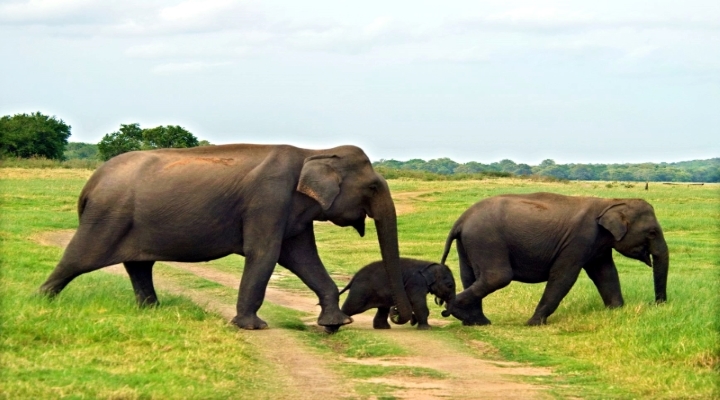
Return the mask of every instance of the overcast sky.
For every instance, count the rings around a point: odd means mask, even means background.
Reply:
[[[303,147],[322,148],[353,143],[364,148],[372,160],[450,157],[457,161],[495,162],[505,158],[534,165],[549,157],[560,163],[669,162],[720,157],[720,0],[585,1],[321,1],[145,0],[139,1],[33,0],[0,2],[0,115],[38,111],[58,117],[73,126],[70,140],[97,143],[104,134],[117,130],[120,124],[138,122],[143,127],[176,124],[213,143],[287,143]]]

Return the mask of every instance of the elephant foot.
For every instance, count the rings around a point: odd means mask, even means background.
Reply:
[[[45,297],[49,299],[54,299],[60,292],[60,290],[55,289],[51,287],[44,285],[43,285],[36,292],[38,296]]]
[[[323,310],[318,318],[318,325],[323,326],[331,326],[335,325],[339,326],[349,324],[353,322],[353,319],[345,314],[339,310],[332,312],[327,311]]]
[[[387,320],[383,321],[373,321],[373,328],[376,329],[391,329],[391,327],[387,321]]]
[[[536,317],[534,316],[526,322],[526,325],[531,326],[535,326],[546,325],[547,323],[547,317]]]
[[[431,326],[428,324],[418,324],[417,329],[420,330],[431,330]]]
[[[242,317],[238,315],[239,316],[234,317],[231,322],[239,328],[247,330],[252,330],[267,329],[269,325],[264,321],[255,315]]]
[[[159,304],[158,299],[154,296],[150,296],[152,297],[148,297],[141,299],[140,298],[136,299],[139,308],[150,308],[159,306]]]
[[[341,325],[330,325],[328,326],[324,326],[324,332],[328,334],[333,334],[337,333]]]
[[[470,320],[466,321],[464,320],[462,321],[462,325],[467,326],[480,326],[491,325],[491,321],[486,318],[482,320]]]
[[[460,320],[464,326],[477,326],[490,325],[491,321],[485,316],[481,309],[477,307],[467,308],[461,308],[455,305],[452,309],[443,311],[442,315],[446,317],[451,315]]]
[[[606,308],[610,309],[619,308],[624,306],[624,302],[622,299],[616,300],[607,301],[605,304]]]

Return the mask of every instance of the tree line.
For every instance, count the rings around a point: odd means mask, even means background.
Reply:
[[[104,135],[98,144],[78,143],[68,143],[72,127],[54,116],[50,117],[39,112],[27,114],[6,115],[0,118],[0,157],[35,158],[43,158],[55,160],[80,159],[99,159],[105,161],[117,155],[131,151],[164,148],[184,148],[211,145],[207,140],[200,140],[193,134],[181,126],[175,125],[160,126],[142,129],[138,123],[122,124],[118,130]]]
[[[121,124],[119,130],[105,134],[98,144],[68,142],[72,127],[60,119],[36,113],[7,115],[0,118],[0,157],[32,158],[37,157],[57,160],[80,159],[99,159],[105,161],[117,155],[130,151],[164,148],[181,148],[211,145],[207,140],[200,140],[192,133],[177,124],[143,129],[138,123]],[[645,181],[690,182],[720,182],[720,158],[672,163],[612,164],[557,164],[553,159],[547,159],[534,166],[506,159],[488,164],[477,162],[458,163],[447,157],[429,160],[413,159],[407,161],[385,160],[374,162],[374,166],[386,174],[395,174],[399,171],[426,173],[457,177],[479,175],[508,176],[536,175],[563,180]]]
[[[465,163],[459,163],[447,158],[440,158],[427,161],[420,159],[412,159],[407,161],[387,160],[381,160],[373,163],[374,167],[386,171],[418,171],[450,176],[461,175],[525,176],[530,175],[543,176],[561,180],[635,181],[700,182],[720,182],[720,158],[670,163],[610,164],[559,164],[551,159],[547,159],[535,166],[522,163],[518,164],[511,160],[507,159],[488,164],[473,161]]]

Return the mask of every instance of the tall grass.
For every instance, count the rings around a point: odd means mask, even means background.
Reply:
[[[83,169],[94,170],[101,165],[104,161],[92,159],[80,159],[60,160],[48,159],[43,157],[23,158],[0,158],[0,168],[35,168],[44,169],[53,168],[76,169]]]

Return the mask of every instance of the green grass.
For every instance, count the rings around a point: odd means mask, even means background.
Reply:
[[[642,185],[601,182],[542,182],[514,179],[488,179],[480,181],[424,181],[401,179],[389,181],[394,194],[416,192],[415,196],[401,200],[412,205],[411,212],[398,216],[401,255],[432,260],[440,259],[447,232],[461,212],[478,200],[495,194],[549,191],[573,195],[646,198],[654,207],[665,232],[671,254],[667,304],[655,306],[651,270],[642,263],[616,255],[626,307],[607,311],[590,280],[583,274],[545,327],[524,327],[540,297],[545,285],[514,284],[487,297],[484,310],[494,324],[486,327],[464,327],[457,322],[427,334],[480,355],[466,344],[476,340],[488,343],[496,350],[482,356],[552,367],[555,376],[539,379],[560,397],[614,398],[717,398],[719,346],[718,302],[720,265],[717,242],[720,217],[720,185],[680,186],[652,185],[647,193]],[[91,171],[75,169],[4,169],[0,169],[0,269],[1,295],[0,348],[2,355],[0,398],[191,398],[266,397],[283,389],[272,380],[272,365],[219,317],[206,312],[184,298],[161,293],[162,307],[138,310],[127,278],[95,273],[80,276],[53,302],[33,294],[59,260],[61,249],[34,244],[33,236],[42,231],[76,228],[76,198]],[[406,355],[408,351],[380,332],[348,329],[329,337],[303,323],[310,316],[265,302],[259,314],[275,327],[289,331],[322,355],[343,376],[357,381],[356,390],[361,396],[386,397],[392,387],[362,383],[362,379],[385,375],[444,378],[438,371],[423,368],[381,367],[342,362],[344,358],[373,358]],[[321,258],[339,284],[364,265],[380,258],[373,224],[368,222],[366,238],[359,238],[356,231],[318,222],[316,232]],[[238,292],[159,264],[156,273],[178,280],[183,285],[233,305]],[[241,275],[243,258],[233,256],[212,262],[216,268]],[[281,278],[272,282],[281,287],[308,291],[297,278],[280,267]],[[453,249],[448,263],[458,279],[456,254]],[[439,318],[440,310],[428,297],[432,317]]]
[[[493,326],[466,328],[455,322],[446,331],[461,340],[480,340],[492,343],[509,359],[550,366],[586,390],[584,396],[602,398],[608,397],[709,398],[716,394],[718,377],[718,274],[720,270],[717,249],[720,214],[720,185],[676,186],[651,185],[646,193],[643,186],[611,185],[595,182],[546,183],[507,179],[493,179],[483,181],[446,182],[390,181],[393,192],[426,192],[416,197],[414,213],[400,216],[398,223],[402,255],[432,260],[440,259],[447,233],[459,214],[476,201],[495,194],[549,191],[571,195],[644,198],[653,205],[664,230],[671,253],[670,275],[668,281],[668,303],[658,306],[653,304],[654,295],[651,269],[640,262],[615,254],[626,304],[621,310],[606,310],[592,282],[583,274],[545,327],[525,327],[524,322],[531,316],[544,288],[544,284],[532,285],[516,283],[489,296],[483,304]],[[365,239],[359,239],[349,230],[339,231],[335,226],[318,226],[317,236],[323,259],[332,272],[349,274],[365,263],[377,259],[378,252],[371,226]],[[352,257],[332,249],[348,247],[352,241],[356,243]],[[454,249],[448,262],[458,279],[457,257]],[[436,317],[440,310],[434,307],[432,312]]]

